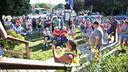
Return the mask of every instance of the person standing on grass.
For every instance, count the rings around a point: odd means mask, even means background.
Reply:
[[[128,22],[122,22],[122,23],[119,27],[118,25],[119,31],[118,30],[119,43],[121,45],[125,45],[126,44],[127,46],[128,38]]]
[[[26,30],[28,34],[32,34],[32,25],[31,21],[29,17],[27,17],[25,21],[26,26]]]
[[[75,31],[74,27],[75,29],[75,25],[73,23],[70,28],[69,26],[68,32],[69,38],[69,39],[74,40]]]
[[[57,17],[54,17],[53,20],[53,24],[54,28],[57,27],[58,27],[59,23],[59,21]]]
[[[91,23],[91,22],[89,18],[87,18],[86,21],[86,29],[85,27],[86,31],[85,29],[86,33],[85,31],[86,34],[85,34],[88,39],[92,32]]]
[[[104,46],[109,45],[109,36],[105,29],[103,31],[103,43],[102,41],[103,45]]]
[[[58,17],[58,27],[61,31],[61,17]]]
[[[41,32],[42,26],[42,18],[40,16],[38,19],[38,32]]]
[[[92,34],[91,34],[89,39],[89,43],[91,47],[91,49],[94,54],[98,54],[99,56],[99,52],[102,46],[102,35],[101,31],[98,30],[99,24],[99,23],[95,21],[92,26],[93,26],[94,30]]]
[[[80,26],[81,36],[84,36],[85,32],[85,27],[86,29],[85,24],[85,19],[83,17],[80,21]]]
[[[32,25],[33,31],[37,31],[37,26],[36,19],[34,17],[32,20]]]
[[[70,18],[69,17],[67,28],[71,28],[72,23],[72,19]]]
[[[116,17],[111,17],[110,20],[111,24],[110,31],[110,35],[114,36],[114,41],[113,42],[117,41],[116,40],[116,34],[117,22],[115,18]]]

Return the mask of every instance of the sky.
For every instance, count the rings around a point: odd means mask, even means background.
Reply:
[[[64,5],[65,1],[65,0],[30,0],[30,4],[41,3],[46,3],[53,4],[58,5],[56,4],[63,3]]]

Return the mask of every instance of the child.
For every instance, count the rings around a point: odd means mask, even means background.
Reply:
[[[106,31],[105,29],[103,32],[103,46],[105,46],[109,44],[109,36],[107,32]]]
[[[71,40],[75,39],[74,38],[75,33],[72,28],[69,28],[68,31],[69,39]]]
[[[48,28],[45,28],[43,32],[44,38],[44,44],[47,49],[48,45],[47,41],[50,40],[50,39],[52,36]]]

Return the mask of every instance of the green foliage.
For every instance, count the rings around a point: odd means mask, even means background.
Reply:
[[[7,30],[7,34],[13,37],[18,38],[22,40],[24,40],[24,37],[21,35],[16,33],[15,31],[11,30]]]
[[[103,12],[107,15],[113,14],[114,12],[115,15],[119,13],[120,13],[121,9],[122,11],[126,11],[126,10],[128,6],[128,1],[126,0],[74,0],[74,10],[77,11],[75,12],[80,11],[84,9],[86,10],[90,10],[92,4],[93,6],[93,11],[96,12]]]
[[[8,0],[0,0],[0,8],[1,12],[0,10],[0,16],[5,15],[9,15],[16,16],[25,15],[31,12],[31,5],[29,4],[30,0],[10,0],[12,1]]]
[[[6,40],[0,39],[0,43],[4,48],[5,49],[9,50],[12,49],[17,45],[20,45],[17,43],[12,41],[8,41]],[[8,35],[13,37],[18,38],[22,40],[24,40],[24,37],[19,34],[18,34],[12,30],[8,30],[7,33]]]
[[[52,50],[47,50],[49,51],[41,51],[31,52],[30,56],[31,54],[30,58],[31,56],[31,59],[36,60],[46,60],[53,57],[53,55]]]
[[[87,71],[87,67],[88,67],[88,71],[93,72],[128,72],[128,50],[126,50],[126,53],[122,53],[118,54],[118,56],[113,55],[105,57],[103,57],[98,61],[95,59],[93,60],[89,66],[85,66],[83,69],[83,71]],[[86,61],[83,62],[83,63],[84,64]],[[124,46],[123,48],[125,48]]]
[[[51,7],[52,5],[44,3],[37,3],[35,4],[34,4],[36,8],[45,8],[50,9],[50,5]]]
[[[74,0],[74,5],[73,9],[77,12],[84,10],[84,0]]]
[[[57,5],[53,8],[56,9],[64,9],[64,4],[61,4],[61,3]]]

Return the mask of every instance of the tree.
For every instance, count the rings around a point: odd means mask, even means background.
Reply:
[[[73,9],[77,12],[83,10],[84,10],[84,5],[85,1],[84,3],[85,0],[74,0],[74,5]]]
[[[122,14],[126,14],[128,10],[128,1],[126,0],[74,0],[74,5],[73,9],[77,12],[84,10],[90,10],[90,12],[92,8],[93,10],[93,12],[98,12],[102,13],[102,12],[106,14],[104,15],[113,15]],[[69,4],[65,4],[65,8],[68,9],[70,9],[68,5]],[[65,0],[66,2],[68,1],[66,0]]]
[[[64,4],[61,3],[57,5],[53,8],[56,9],[64,9]]]
[[[2,17],[3,15],[7,15],[16,16],[25,15],[31,12],[31,5],[29,4],[30,0],[10,0],[12,1],[8,0],[0,0],[0,19],[3,23]]]
[[[107,15],[113,15],[122,14],[126,14],[127,12],[128,5],[128,1],[126,0],[74,0],[74,10],[77,12],[83,10],[90,10],[91,12],[91,8],[93,8],[93,12],[101,12],[99,13],[103,12]]]
[[[65,9],[71,9],[69,5],[69,4],[66,3],[65,5]]]
[[[50,9],[50,5],[51,7],[52,5],[44,3],[38,3],[34,5],[37,7],[35,8],[45,8]]]

